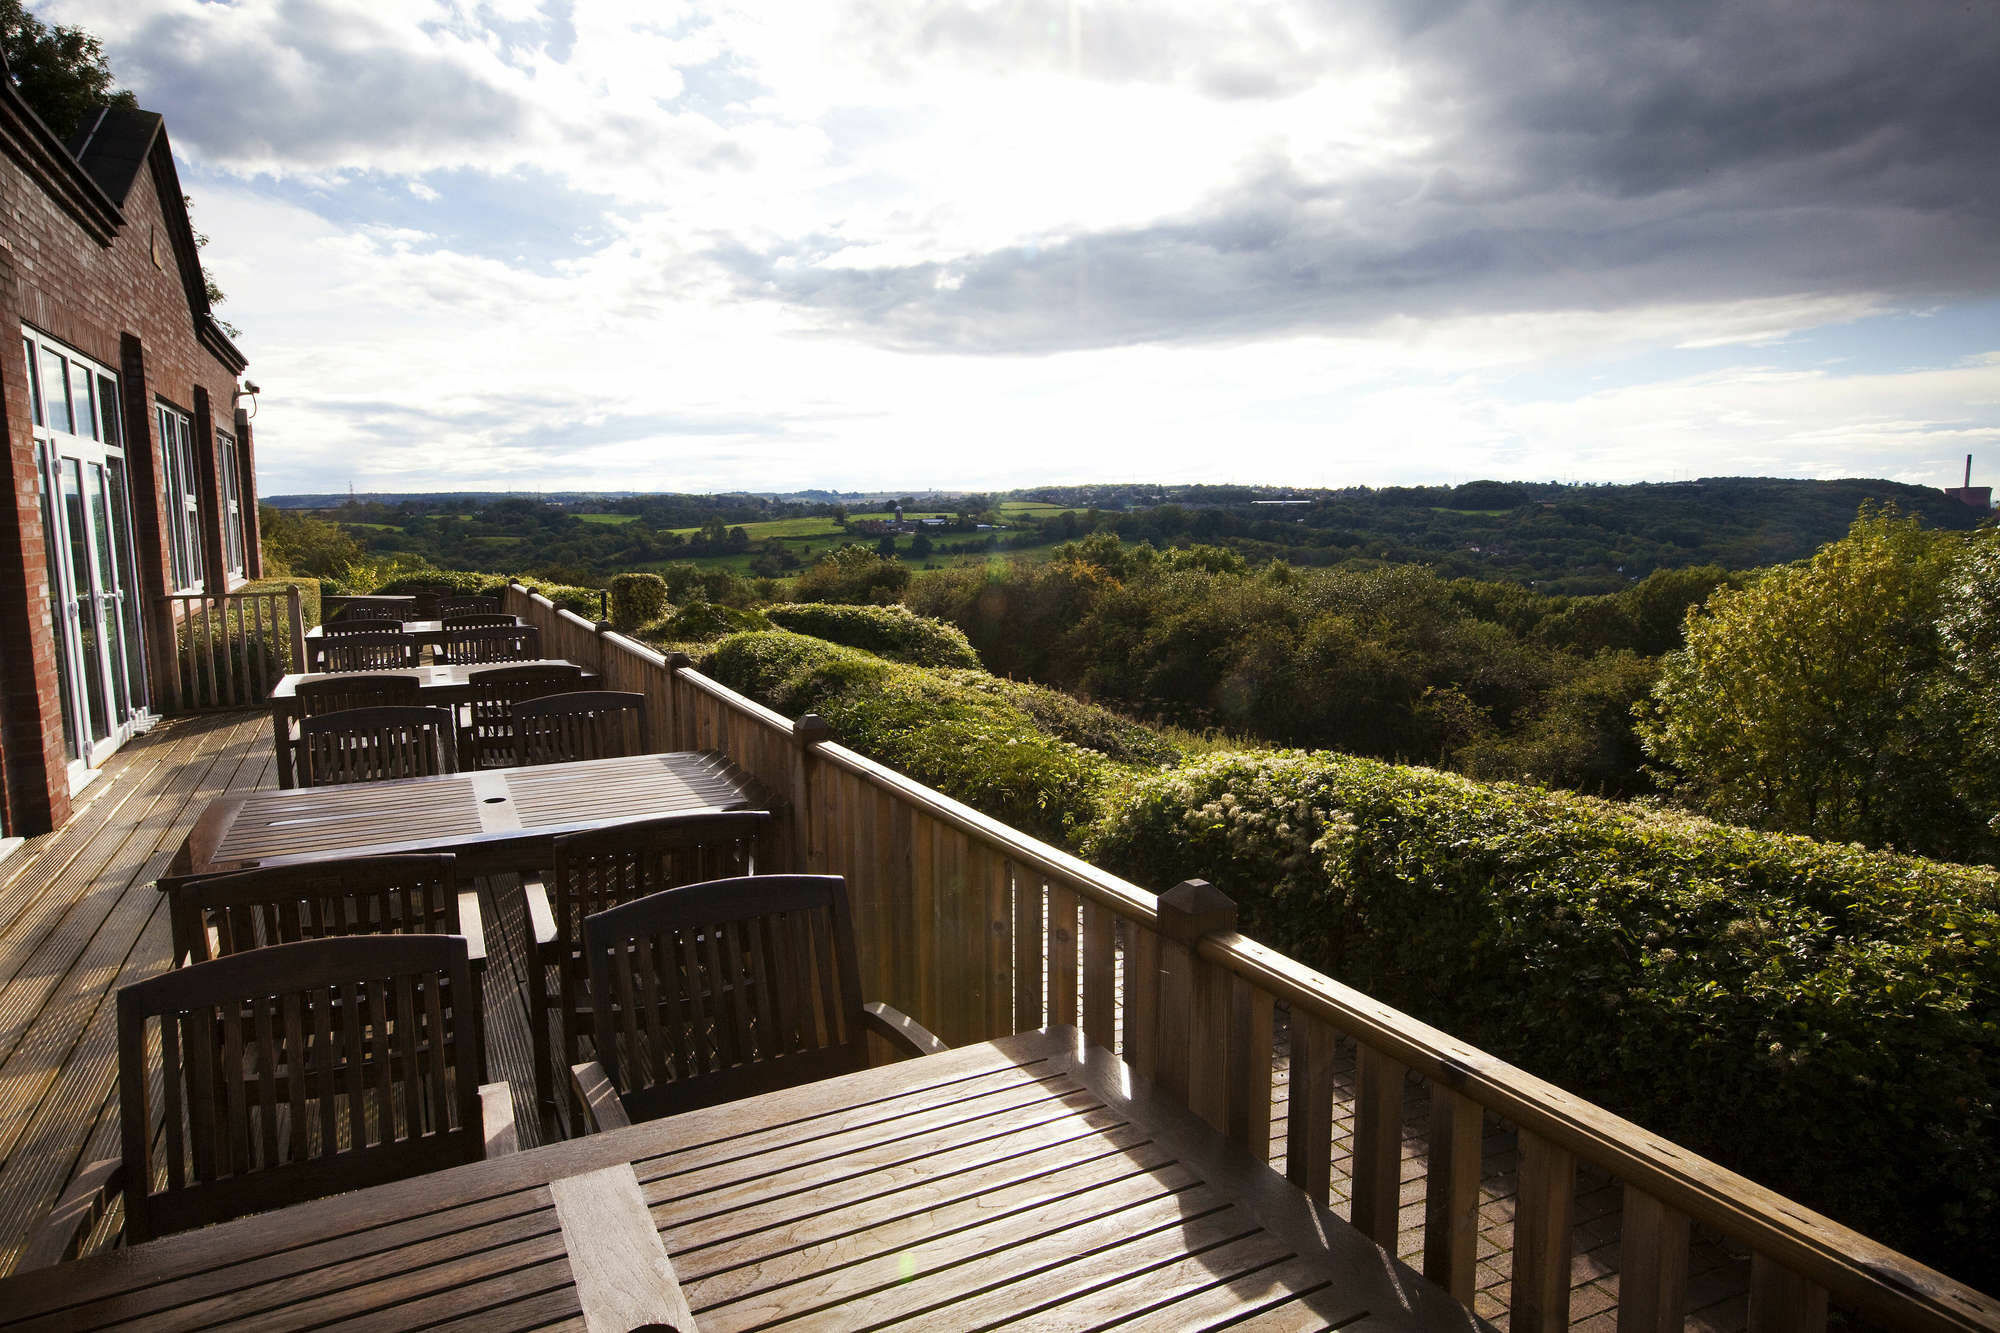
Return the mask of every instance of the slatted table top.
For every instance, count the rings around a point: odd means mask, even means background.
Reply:
[[[459,1318],[481,1329],[633,1327],[671,1312],[680,1294],[702,1333],[769,1328],[1082,1328],[1161,1329],[1482,1328],[1469,1312],[1178,1106],[1124,1080],[1125,1066],[1062,1029],[1003,1039],[209,1228],[0,1283],[0,1328],[94,1328],[125,1319],[135,1328],[306,1327],[349,1318],[366,1327],[402,1328]]]
[[[380,782],[248,793],[219,799],[202,814],[175,864],[175,874],[194,874],[346,856],[417,850],[453,851],[475,862],[472,873],[540,865],[553,836],[618,821],[689,811],[767,809],[768,799],[747,774],[714,752],[676,752]]]

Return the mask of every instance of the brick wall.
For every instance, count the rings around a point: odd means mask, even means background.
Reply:
[[[165,401],[194,417],[210,590],[219,589],[225,571],[213,412],[230,421],[237,384],[232,369],[198,339],[173,241],[175,221],[162,207],[162,138],[122,204],[123,224],[107,246],[36,175],[32,149],[10,124],[0,127],[0,232],[0,393],[8,444],[5,496],[0,498],[0,805],[9,833],[38,833],[68,818],[69,801],[39,486],[36,476],[28,385],[17,331],[23,323],[119,372],[122,384],[122,418],[138,560],[132,578],[145,623],[150,674],[156,683],[174,639],[156,600],[167,592],[166,527],[154,402]],[[254,472],[242,470],[243,504],[255,512]],[[248,462],[247,431],[238,446]]]

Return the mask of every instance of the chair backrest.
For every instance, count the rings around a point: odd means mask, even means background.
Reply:
[[[378,630],[341,634],[307,640],[309,670],[332,672],[381,670],[418,666],[419,643],[416,639],[397,630]]]
[[[596,1053],[634,1121],[714,1104],[860,1069],[868,1063],[854,936],[844,879],[827,875],[773,875],[721,880],[674,888],[592,915],[584,924]]]
[[[410,854],[352,858],[162,881],[169,895],[175,957],[199,962],[252,949],[312,939],[357,935],[462,933],[453,854]]]
[[[479,663],[540,658],[540,629],[534,626],[503,625],[465,628],[447,627],[443,629],[436,653],[436,661],[447,664]]]
[[[405,618],[406,606],[389,604],[350,603],[342,608],[333,616],[326,620],[323,627],[328,628],[338,625],[352,626],[372,621],[377,622],[386,621],[400,623]]]
[[[126,1239],[134,1241],[481,1159],[484,1154],[478,1087],[482,1027],[463,937],[413,936],[313,940],[261,949],[169,972],[121,989],[117,1001]],[[148,1049],[159,1051],[157,1086],[148,1065]]]
[[[501,610],[501,600],[496,596],[439,596],[435,605],[438,619],[451,619],[456,614],[498,614]]]
[[[499,626],[515,626],[520,624],[519,617],[510,614],[490,613],[461,613],[443,617],[441,624],[445,630]]]
[[[295,691],[299,715],[309,717],[355,708],[394,706],[415,706],[420,696],[420,683],[415,677],[345,674],[326,679],[300,682]]]
[[[512,708],[514,762],[523,766],[649,753],[646,699],[642,693],[615,691],[580,691],[546,695],[517,703]]]
[[[344,710],[301,720],[297,751],[298,786],[310,787],[458,772],[454,717],[450,709],[417,707],[383,707]]]
[[[608,908],[669,888],[730,876],[755,874],[758,842],[775,823],[767,810],[723,812],[699,811],[636,820],[557,837],[553,841],[552,892],[556,932],[580,962],[585,918]]]
[[[495,667],[467,673],[469,727],[464,734],[466,745],[460,761],[467,767],[509,766],[515,763],[511,711],[516,702],[573,691],[581,677],[582,668],[566,663],[537,663],[529,666]]]
[[[402,621],[386,614],[378,615],[370,614],[328,621],[321,626],[322,636],[329,638],[403,631]]]

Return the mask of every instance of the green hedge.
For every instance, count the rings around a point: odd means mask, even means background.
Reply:
[[[1086,845],[1095,861],[1157,889],[1199,875],[1237,898],[1249,933],[1398,1007],[1554,1081],[1982,1288],[2000,1279],[1992,1237],[2000,1232],[2000,877],[1993,872],[1732,827],[1654,810],[1320,752],[1215,755],[1142,780],[1119,796]]]
[[[610,619],[620,631],[628,631],[660,619],[667,608],[667,583],[659,574],[643,573],[621,573],[610,580]]]
[[[641,627],[636,633],[640,639],[656,645],[709,643],[732,634],[769,630],[771,626],[764,614],[702,601],[695,601],[678,608],[667,608],[668,614]]]
[[[961,630],[944,622],[919,616],[902,605],[884,606],[819,603],[800,603],[768,607],[766,614],[775,626],[844,645],[864,649],[895,660],[928,667],[979,668],[981,661]]]
[[[1026,712],[993,693],[961,683],[948,674],[890,662],[869,653],[781,630],[739,635],[722,643],[705,663],[705,670],[719,681],[793,717],[813,711],[830,723],[836,740],[1011,825],[1052,841],[1066,841],[1093,817],[1115,769],[1104,757],[1042,732]]]
[[[447,570],[426,570],[393,578],[371,591],[373,595],[410,595],[418,592],[441,589],[458,596],[499,596],[509,583],[506,576],[469,571]]]

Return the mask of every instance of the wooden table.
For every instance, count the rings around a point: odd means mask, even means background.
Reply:
[[[293,723],[298,716],[297,688],[304,683],[328,679],[353,679],[354,675],[409,676],[419,681],[419,703],[426,706],[451,706],[472,697],[471,673],[488,670],[521,667],[574,665],[559,659],[536,659],[513,662],[425,666],[374,670],[358,673],[295,673],[282,676],[269,698],[280,787],[290,789],[296,780]],[[584,669],[578,683],[578,689],[597,689],[599,682],[596,673]]]
[[[718,753],[689,751],[291,790],[260,790],[217,799],[200,816],[175,860],[172,875],[198,874],[340,857],[414,851],[453,852],[459,857],[460,876],[540,870],[548,865],[554,836],[628,820],[686,811],[771,809],[770,799],[751,777]]]
[[[1482,1329],[1472,1315],[1269,1169],[1145,1086],[1127,1091],[1124,1066],[1065,1029],[1004,1039],[291,1208],[0,1282],[0,1328],[203,1328],[229,1320],[261,1328],[321,1326],[405,1328],[451,1319],[485,1331],[551,1326],[626,1330],[654,1320],[708,1333],[765,1328],[911,1327],[939,1333],[1012,1319],[1025,1328],[1088,1328],[1130,1316],[1121,1329],[1192,1329],[1249,1316],[1240,1329]]]

